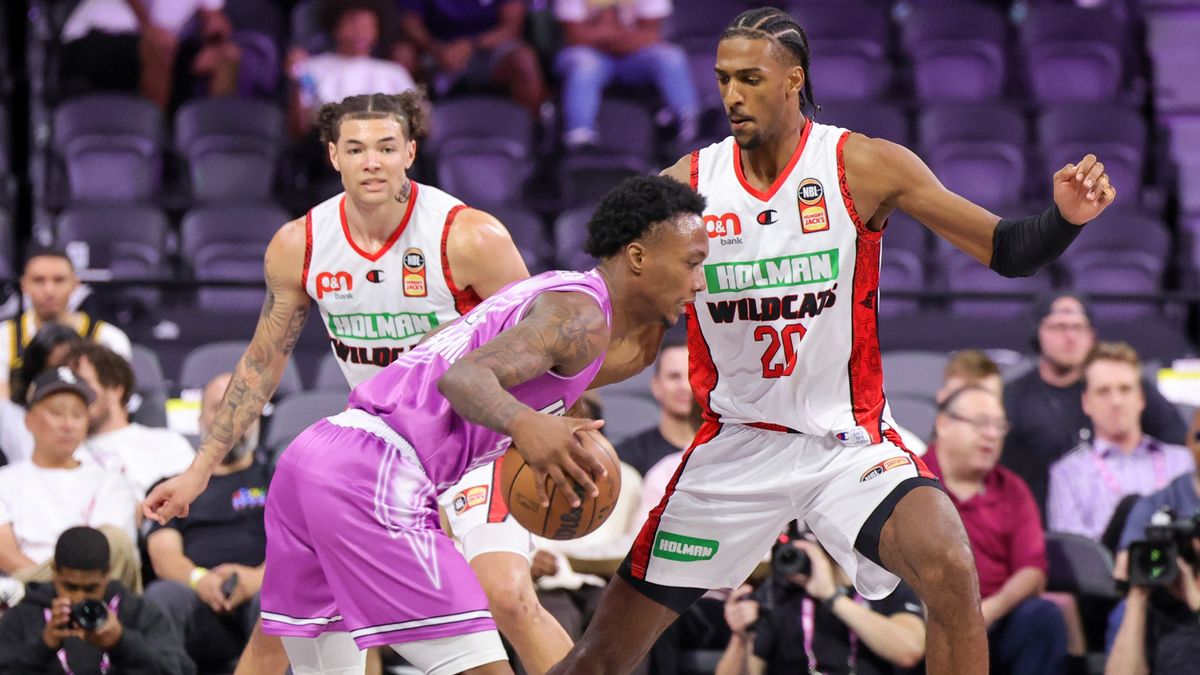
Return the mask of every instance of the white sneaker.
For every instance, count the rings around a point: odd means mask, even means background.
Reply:
[[[16,579],[9,577],[0,577],[0,608],[8,608],[15,607],[23,598],[25,594],[25,584]]]
[[[584,147],[597,145],[599,139],[599,135],[595,130],[588,128],[578,128],[567,131],[564,135],[564,143],[569,150],[576,150]]]

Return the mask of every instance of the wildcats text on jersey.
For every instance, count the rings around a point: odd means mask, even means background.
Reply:
[[[836,248],[817,252],[744,262],[730,262],[705,265],[705,274],[708,293],[713,294],[742,291],[748,289],[766,289],[835,281],[839,273],[839,252]]]
[[[755,297],[730,300],[712,301],[705,303],[715,324],[733,323],[735,321],[769,322],[784,319],[790,321],[818,316],[824,309],[834,306],[836,298],[837,283],[832,288],[814,293],[792,294],[781,297]]]

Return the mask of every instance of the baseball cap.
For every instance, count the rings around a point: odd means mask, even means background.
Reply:
[[[1082,294],[1066,291],[1060,291],[1042,296],[1035,301],[1032,310],[1032,316],[1035,328],[1041,324],[1053,311],[1054,304],[1059,300],[1065,298],[1075,299],[1082,308],[1083,313],[1089,324],[1094,325],[1094,318],[1087,300]],[[1072,307],[1071,313],[1076,313]]]
[[[89,406],[95,399],[95,394],[92,389],[80,380],[78,375],[65,366],[49,369],[36,376],[27,393],[27,404],[31,406],[53,394],[65,391],[73,393],[81,397]]]

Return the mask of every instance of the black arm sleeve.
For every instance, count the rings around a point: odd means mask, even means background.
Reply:
[[[1081,232],[1083,226],[1077,226],[1066,220],[1055,205],[1040,214],[1019,220],[1001,219],[994,230],[990,268],[1006,278],[1032,276],[1038,269],[1059,257]]]

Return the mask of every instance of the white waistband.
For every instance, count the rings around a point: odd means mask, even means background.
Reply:
[[[418,468],[428,479],[428,475],[411,444],[379,417],[362,410],[351,408],[325,419],[332,424],[345,428],[352,428],[361,430],[376,436],[397,450],[405,460]]]

